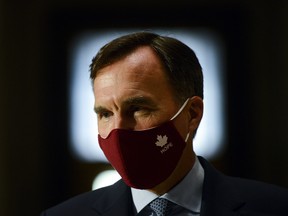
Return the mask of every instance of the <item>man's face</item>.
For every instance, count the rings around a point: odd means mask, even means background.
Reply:
[[[98,118],[98,129],[101,137],[107,137],[112,130],[118,128],[134,130],[141,130],[151,128],[167,121],[177,112],[180,107],[176,101],[170,85],[167,80],[164,69],[156,55],[150,47],[141,47],[123,59],[101,69],[94,81],[95,110]],[[181,119],[180,115],[174,123],[181,135],[185,136],[188,131],[188,124],[183,123],[185,115],[185,113]]]

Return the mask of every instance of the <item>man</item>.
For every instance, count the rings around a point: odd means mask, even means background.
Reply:
[[[118,38],[104,46],[94,58],[91,65],[91,76],[95,100],[95,111],[98,117],[99,139],[100,146],[109,161],[122,177],[120,181],[111,186],[89,192],[71,199],[42,213],[42,216],[82,216],[103,215],[107,216],[118,215],[124,216],[141,215],[190,215],[212,216],[249,215],[288,215],[288,190],[262,183],[248,180],[227,177],[215,170],[205,159],[195,156],[192,142],[202,118],[203,110],[203,82],[202,69],[194,52],[187,46],[175,39],[147,32],[139,32]]]

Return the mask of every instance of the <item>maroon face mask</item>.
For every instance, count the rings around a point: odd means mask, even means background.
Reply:
[[[102,138],[99,134],[98,136],[99,144],[105,155],[112,165],[118,172],[121,176],[126,184],[131,187],[141,189],[149,189],[154,187],[168,178],[175,169],[185,147],[189,134],[189,132],[185,140],[183,139],[173,124],[173,119],[176,118],[188,102],[188,99],[173,118],[169,121],[159,126],[145,130],[137,131],[122,129],[115,129],[111,131],[107,138]]]

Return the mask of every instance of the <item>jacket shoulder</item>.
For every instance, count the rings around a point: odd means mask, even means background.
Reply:
[[[230,179],[231,183],[236,190],[237,188],[237,194],[238,192],[239,196],[245,198],[248,202],[253,203],[258,203],[263,207],[262,205],[273,205],[273,204],[277,206],[286,206],[286,207],[288,211],[288,189],[275,185],[258,181],[238,178],[232,177],[227,177]]]
[[[221,173],[215,169],[203,158],[199,158],[201,164],[205,170],[205,174],[203,190],[203,197],[202,197],[204,205],[209,209],[213,209],[225,206],[229,206],[230,210],[238,210],[247,213],[243,215],[250,215],[246,212],[253,212],[255,216],[259,213],[270,215],[288,215],[288,189],[274,185],[258,181],[253,180],[227,176]]]
[[[65,215],[74,216],[78,216],[82,215],[89,216],[95,215],[98,210],[94,208],[95,204],[104,206],[105,205],[117,201],[117,197],[118,195],[120,200],[120,194],[124,194],[127,187],[122,181],[118,181],[113,185],[105,187],[92,191],[91,191],[78,195],[67,200],[42,212],[41,216],[61,216]]]

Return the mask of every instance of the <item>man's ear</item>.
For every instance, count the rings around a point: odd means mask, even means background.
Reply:
[[[201,121],[203,114],[204,106],[202,98],[198,96],[194,96],[190,99],[189,104],[189,111],[190,117],[189,128],[190,130],[193,134],[196,133],[198,127]]]

